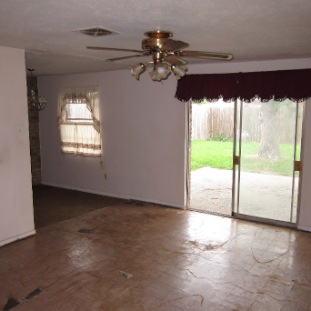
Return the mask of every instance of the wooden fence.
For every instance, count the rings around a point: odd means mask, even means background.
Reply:
[[[232,140],[234,131],[234,103],[208,104],[196,104],[192,103],[192,140],[206,140],[210,139],[221,140],[223,139]],[[242,139],[255,142],[260,142],[261,130],[261,103],[257,104],[243,104],[243,126]],[[287,106],[280,106],[277,112],[271,120],[274,124],[275,131],[278,131],[278,135],[280,139],[280,143],[293,143],[294,139],[295,111]],[[301,131],[299,128],[298,133],[298,139],[301,139]]]

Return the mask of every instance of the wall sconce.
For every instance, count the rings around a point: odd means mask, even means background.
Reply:
[[[38,96],[37,83],[36,79],[37,78],[33,77],[33,73],[34,69],[32,68],[28,69],[30,72],[29,89],[29,98],[31,107],[32,107],[38,111],[45,109],[47,102],[47,101],[46,97],[42,96]]]

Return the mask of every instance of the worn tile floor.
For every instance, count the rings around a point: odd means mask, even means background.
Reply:
[[[311,234],[287,229],[205,214],[151,205],[142,206],[120,202],[79,216],[40,228],[35,236],[11,244],[0,248],[0,310],[60,311],[65,310],[146,311],[207,310],[300,311],[311,310]],[[14,308],[10,308],[9,303],[17,304]]]

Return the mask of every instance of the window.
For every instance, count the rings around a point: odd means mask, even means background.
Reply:
[[[66,105],[67,120],[70,121],[90,122],[94,121],[93,120],[91,111],[88,108],[87,104],[85,103],[70,103]]]
[[[97,87],[79,87],[77,88],[67,88],[59,92],[58,111],[58,123],[60,132],[61,144],[61,149],[63,153],[88,156],[100,156],[102,148],[101,147],[100,122],[99,105],[99,91]]]

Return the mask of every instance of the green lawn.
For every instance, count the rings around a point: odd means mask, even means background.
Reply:
[[[293,163],[293,146],[286,144],[281,144],[280,147],[283,157],[279,160],[273,161],[266,159],[261,159],[257,156],[260,144],[251,142],[243,142],[242,149],[241,170],[245,171],[254,172],[268,173],[288,176],[292,175]],[[191,169],[194,170],[207,166],[215,168],[226,169],[232,170],[233,141],[216,141],[210,140],[206,141],[192,140]]]

